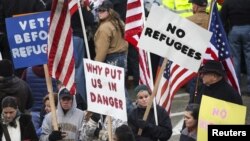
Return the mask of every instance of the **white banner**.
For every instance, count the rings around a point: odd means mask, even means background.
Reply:
[[[111,116],[115,118],[120,119],[124,121],[127,121],[127,115],[126,106],[124,76],[125,78],[124,70],[123,68],[115,66],[100,62],[94,61],[88,59],[84,59],[84,68],[86,80],[87,102],[88,106],[87,110],[90,111],[102,114]]]
[[[140,39],[139,40],[138,46],[143,49],[169,59],[181,66],[190,70],[197,72],[199,68],[207,47],[209,43],[212,33],[206,30],[192,22],[186,19],[181,17],[177,14],[172,12],[167,9],[157,6],[152,6]]]

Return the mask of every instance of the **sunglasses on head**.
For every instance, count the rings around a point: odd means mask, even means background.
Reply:
[[[97,12],[103,12],[107,11],[107,9],[99,8],[101,9],[97,9]]]

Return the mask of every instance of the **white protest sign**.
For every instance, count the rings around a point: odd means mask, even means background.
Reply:
[[[172,12],[167,9],[157,6],[152,6],[151,10],[144,27],[143,31],[139,40],[138,47],[161,56],[165,58],[166,57],[179,65],[192,71],[197,72],[199,68],[204,55],[205,51],[208,46],[212,33],[202,28],[188,20],[179,16],[178,14]]]
[[[87,110],[90,111],[102,114],[111,116],[115,118],[120,119],[124,121],[127,121],[127,115],[126,106],[124,76],[125,78],[124,72],[124,68],[119,67],[100,62],[94,61],[88,59],[84,59],[84,68],[86,80],[87,102],[88,106]]]

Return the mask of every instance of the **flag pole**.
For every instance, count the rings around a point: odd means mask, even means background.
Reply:
[[[194,97],[193,98],[193,99],[195,103],[197,99],[196,99],[198,94],[198,90],[199,80],[200,75],[198,71],[196,82],[195,85]],[[206,29],[209,30],[211,21],[211,14],[212,10],[213,6],[212,8],[214,1],[217,1],[215,0],[211,0],[210,5],[208,6],[210,6],[208,19],[208,23],[206,25]]]
[[[77,4],[78,2],[78,10],[81,23],[83,33],[84,37],[83,37],[85,44],[87,54],[87,58],[90,59],[91,59],[89,48],[88,41],[87,42],[87,37],[86,30],[83,17],[82,12],[80,1],[78,0]],[[83,59],[82,57],[81,59]]]
[[[210,26],[209,22],[210,24],[211,22],[211,14],[213,7],[213,3],[217,1],[218,0],[211,0],[209,12],[209,14],[207,26],[207,30],[209,30]]]
[[[108,120],[108,133],[109,141],[112,141],[113,140],[112,133],[112,123],[111,116],[107,116]]]
[[[56,111],[54,97],[52,84],[52,80],[50,76],[49,77],[48,66],[49,65],[45,64],[43,65],[45,74],[47,89],[49,93],[49,100],[51,109],[52,121],[52,126],[55,131],[58,131],[59,130],[58,125],[56,114]]]
[[[154,82],[152,69],[150,52],[146,52],[147,54],[148,61],[147,61],[149,68],[149,74],[151,81],[150,79],[149,85],[151,86],[149,86],[151,91],[153,90],[154,86]],[[155,120],[155,124],[158,125],[158,116],[156,106],[156,100],[154,96],[153,104],[154,112]],[[144,22],[145,24],[146,20],[145,11],[143,10],[142,11],[143,24]],[[143,0],[139,0],[141,1],[141,5],[142,9],[145,9],[144,8],[144,5]]]
[[[166,58],[164,58],[161,68],[156,80],[155,85],[153,89],[152,96],[151,94],[150,99],[145,112],[143,118],[144,121],[146,121],[151,108],[151,106],[153,102],[155,96],[158,90],[159,85],[160,81],[161,78],[165,68],[168,61],[168,59]],[[141,135],[142,134],[142,130],[141,127],[138,131],[138,135]]]

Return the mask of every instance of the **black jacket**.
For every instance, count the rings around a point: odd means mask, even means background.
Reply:
[[[132,111],[129,115],[128,120],[128,124],[131,128],[135,135],[137,139],[135,140],[140,141],[157,141],[158,138],[161,141],[166,141],[171,137],[172,133],[172,126],[170,118],[168,114],[165,110],[165,109],[157,105],[158,122],[158,126],[155,125],[154,110],[152,107],[148,115],[147,122],[151,124],[151,127],[149,128],[145,128],[143,129],[141,137],[139,137],[137,136],[138,130],[138,122],[137,124],[138,119],[142,119],[146,109],[144,108],[137,108]]]
[[[21,113],[19,121],[20,123],[21,139],[22,141],[27,140],[34,141],[38,141],[38,138],[36,134],[35,129],[32,122],[31,117],[30,115],[22,114]],[[0,139],[1,139],[3,135],[3,130],[1,125],[0,127]]]
[[[235,26],[250,25],[250,1],[248,0],[225,0],[222,6],[221,11],[221,15],[222,21],[224,24],[228,22],[231,27],[237,25]]]
[[[25,109],[28,109],[32,107],[33,102],[33,98],[31,92],[31,90],[29,86],[26,82],[15,76],[11,76],[13,77],[4,78],[0,78],[0,103],[4,97],[8,96],[12,96],[17,98],[18,102],[18,106],[20,111],[23,113],[25,112]]]
[[[192,138],[189,136],[182,134],[180,136],[180,140],[178,141],[197,141],[193,138]]]
[[[243,104],[242,99],[240,95],[226,80],[222,79],[220,81],[209,86],[205,86],[205,85],[202,86],[203,88],[199,94],[197,96],[197,103],[200,103],[202,95],[210,96],[211,97],[222,100],[233,103],[241,105]]]

